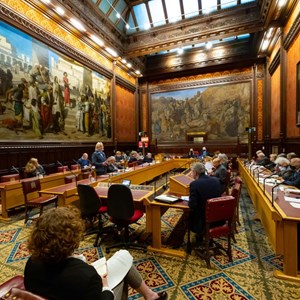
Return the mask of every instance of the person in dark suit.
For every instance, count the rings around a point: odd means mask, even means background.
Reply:
[[[212,162],[213,164],[213,169],[211,173],[209,174],[212,176],[217,177],[220,182],[221,188],[221,194],[225,192],[226,187],[227,171],[226,167],[222,164],[219,158],[214,158]]]
[[[143,159],[143,163],[152,163],[153,162],[153,158],[151,153],[147,153],[147,154]]]
[[[190,230],[196,233],[197,242],[202,242],[203,237],[203,233],[205,222],[205,211],[206,201],[209,199],[221,196],[221,186],[218,178],[209,176],[205,174],[205,168],[204,164],[200,163],[194,163],[191,169],[192,175],[195,180],[190,183],[189,206],[191,210],[189,218],[190,222]]]
[[[97,175],[102,175],[107,173],[107,165],[106,156],[104,152],[104,146],[102,142],[98,142],[95,147],[95,152],[93,152],[92,157],[92,164],[95,166]]]
[[[94,267],[86,263],[83,255],[79,256],[74,255],[74,251],[78,248],[83,236],[84,228],[84,223],[80,216],[80,211],[74,207],[60,207],[50,209],[40,216],[34,225],[29,241],[28,247],[31,255],[25,266],[24,277],[24,282],[26,290],[46,298],[58,300],[108,300],[128,298],[128,284],[133,288],[142,294],[145,299],[167,299],[167,292],[156,293],[148,287],[135,267],[129,263],[128,266],[129,270],[124,269],[125,276],[121,282],[111,289],[108,287],[108,277],[115,275],[110,273],[109,262],[111,259],[120,264],[120,273],[122,268],[122,260],[126,259],[132,263],[133,258],[126,249],[116,253],[119,259],[114,259],[114,256],[109,259],[107,272],[100,276]]]
[[[294,168],[294,173],[287,179],[289,180],[285,180],[284,179],[283,184],[294,186],[300,189],[300,158],[293,158],[292,157],[290,166],[293,170]]]
[[[110,173],[117,172],[122,169],[124,168],[120,165],[116,163],[116,161],[115,156],[109,156],[111,157],[107,158],[107,173]]]
[[[265,166],[271,163],[270,162],[270,161],[268,157],[266,156],[265,155],[263,152],[259,152],[257,155],[257,159],[255,163],[256,165]]]

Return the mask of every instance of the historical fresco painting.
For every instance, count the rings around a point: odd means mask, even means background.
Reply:
[[[207,140],[237,140],[238,137],[241,140],[247,140],[247,133],[244,129],[249,126],[250,120],[250,82],[219,85],[164,92],[151,94],[152,128],[152,140],[157,139],[157,141],[185,141],[188,132],[192,131],[199,132],[207,132]]]
[[[87,141],[101,137],[101,140],[108,140],[112,139],[111,118],[111,109],[110,82],[107,78],[52,50],[45,45],[11,26],[0,21],[0,140],[24,140],[69,141]]]

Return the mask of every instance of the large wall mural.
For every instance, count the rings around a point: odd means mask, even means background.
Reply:
[[[188,132],[207,132],[207,140],[237,140],[238,137],[241,140],[247,140],[247,133],[244,129],[250,125],[250,82],[243,82],[245,83],[227,84],[203,87],[172,91],[156,93],[151,94],[152,128],[152,140],[157,139],[157,141],[186,141]]]
[[[99,137],[103,140],[112,140],[111,99],[110,91],[111,89],[110,80],[98,73],[89,69],[77,62],[51,49],[44,44],[0,20],[0,140],[22,140],[71,141],[89,141]]]

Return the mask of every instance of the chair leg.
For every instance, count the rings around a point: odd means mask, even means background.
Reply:
[[[188,228],[187,238],[187,242],[186,251],[188,254],[191,254],[192,248],[191,249],[190,234],[190,229]]]
[[[124,229],[124,234],[122,238],[121,236],[121,242],[117,243],[107,247],[105,248],[106,253],[110,253],[110,250],[116,248],[122,248],[129,249],[131,248],[135,249],[142,250],[145,252],[147,251],[147,245],[143,245],[132,242],[130,242],[129,231],[129,226],[126,226]],[[119,228],[118,229],[121,233],[121,229]]]
[[[231,241],[231,237],[229,233],[228,238],[228,249],[227,253],[229,258],[229,261],[232,262],[233,260],[232,261],[232,256]]]
[[[209,244],[210,242],[208,238],[206,238],[205,241],[205,259],[207,266],[207,268],[211,269],[210,258],[209,248]]]

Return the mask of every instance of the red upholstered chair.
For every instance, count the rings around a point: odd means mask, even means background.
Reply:
[[[221,249],[226,252],[230,261],[232,261],[231,243],[232,231],[232,224],[235,212],[236,206],[236,201],[234,197],[230,196],[225,196],[223,197],[213,198],[208,200],[206,204],[205,213],[205,232],[204,236],[205,242],[205,246],[203,252],[199,252],[199,255],[205,259],[208,268],[211,268],[210,261],[210,257],[213,251],[217,249]],[[227,240],[227,250],[219,243],[214,239],[226,236]]]
[[[20,275],[11,278],[5,282],[0,285],[0,299],[3,300],[3,299],[10,300],[46,300],[46,299],[36,295],[32,293],[25,290],[24,283],[24,277]]]
[[[82,179],[86,179],[89,178],[90,172],[82,172],[80,175]]]
[[[41,186],[40,181],[38,178],[34,178],[29,180],[27,179],[23,181],[22,180],[22,184],[23,192],[25,200],[25,225],[29,218],[29,211],[34,208],[39,208],[40,210],[40,216],[43,212],[43,208],[47,205],[52,204],[50,203],[55,203],[56,208],[58,199],[57,196],[53,195],[48,195],[44,196],[39,194],[40,189],[41,191]]]
[[[1,176],[1,182],[6,182],[15,181],[19,181],[20,179],[20,175],[18,174],[8,174],[10,175],[5,175]]]
[[[69,176],[65,176],[64,180],[65,184],[68,184],[69,183],[78,181],[78,175],[67,175]]]
[[[30,292],[25,290],[13,287],[13,288],[2,297],[0,298],[3,300],[46,300],[46,298],[41,297]]]
[[[20,275],[17,275],[13,277],[6,281],[0,285],[0,297],[2,297],[14,287],[21,289],[24,289],[24,277]]]
[[[69,170],[69,167],[67,166],[60,166],[57,168],[58,172],[64,172]]]
[[[226,175],[225,190],[224,194],[227,195],[229,195],[229,191],[231,179],[231,169],[228,169]]]
[[[107,206],[108,209],[107,212],[110,217],[110,221],[116,225],[119,236],[124,228],[124,235],[119,237],[123,240],[122,241],[106,248],[106,253],[109,253],[111,249],[116,248],[123,248],[127,249],[131,248],[136,249],[147,251],[146,245],[140,244],[130,241],[129,230],[129,225],[137,222],[143,215],[143,211],[134,208],[133,196],[131,190],[126,185],[122,184],[114,184],[109,187],[108,193]]]
[[[129,163],[128,162],[128,166],[129,168],[138,166],[139,165],[138,161],[134,161]]]
[[[80,170],[81,168],[80,164],[75,164],[71,165],[71,170]]]
[[[96,247],[98,246],[98,242],[102,234],[106,231],[103,227],[102,215],[107,211],[107,206],[102,204],[101,200],[94,188],[90,185],[78,184],[77,188],[79,199],[79,204],[82,218],[86,221],[87,229],[86,234],[90,234],[97,233],[96,239],[94,245]],[[95,218],[98,219],[98,226],[96,230],[93,225]]]
[[[241,225],[239,221],[239,210],[240,198],[242,186],[242,181],[239,181],[237,180],[233,187],[231,192],[231,196],[235,197],[236,201],[236,210],[233,224],[234,228],[234,231],[237,232],[237,225]]]

